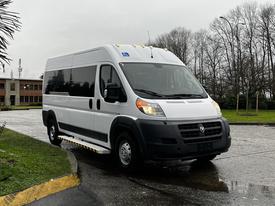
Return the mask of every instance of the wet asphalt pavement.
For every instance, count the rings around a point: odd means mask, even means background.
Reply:
[[[78,160],[81,183],[79,187],[64,191],[35,202],[29,205],[35,206],[54,205],[74,205],[78,206],[93,205],[275,205],[275,127],[261,126],[231,126],[232,144],[230,151],[219,156],[213,161],[203,165],[196,161],[183,162],[179,161],[167,164],[158,164],[152,163],[146,165],[137,172],[130,174],[124,173],[118,169],[109,156],[103,156],[97,155],[87,150],[65,143],[61,146],[72,151]],[[7,121],[7,127],[47,142],[46,129],[42,124],[41,115],[41,110],[31,110],[27,111],[18,111],[0,112],[0,126],[3,121]]]

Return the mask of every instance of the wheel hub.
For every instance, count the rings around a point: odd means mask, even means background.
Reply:
[[[50,137],[53,141],[54,140],[55,132],[55,128],[53,125],[50,129],[50,133],[49,131],[50,135]]]
[[[124,142],[124,143],[120,145],[119,151],[119,155],[121,163],[124,165],[126,165],[126,166],[130,164],[131,160],[131,148],[129,143],[128,142]]]

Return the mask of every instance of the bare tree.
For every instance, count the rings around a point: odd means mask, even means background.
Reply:
[[[170,32],[166,34],[164,34],[158,37],[151,45],[163,48],[166,48],[174,53],[186,64],[190,63],[189,62],[189,56],[190,50],[189,52],[191,40],[191,32],[182,27],[177,27],[179,28],[174,29]]]
[[[222,48],[219,41],[216,41],[214,35],[213,37],[209,36],[207,38],[205,50],[206,52],[205,62],[205,66],[208,68],[210,88],[211,93],[214,99],[218,99],[217,95],[218,86],[221,87],[223,86],[218,82],[218,77],[220,74],[220,70],[219,66],[222,60],[221,59],[221,54]]]
[[[206,41],[207,31],[205,30],[201,30],[193,34],[192,43],[193,59],[193,61],[191,62],[194,66],[193,65],[194,72],[196,76],[200,81],[202,83],[206,86],[205,81],[206,81],[205,77],[206,77],[204,69],[204,61],[206,46]]]
[[[166,34],[161,35],[154,41],[153,45],[160,47],[166,48],[173,52],[185,63],[192,69],[195,75],[203,84],[207,86],[209,94],[219,101],[224,102],[232,108],[236,106],[236,97],[238,100],[239,94],[242,98],[242,105],[244,105],[244,99],[246,99],[245,104],[247,109],[253,99],[259,96],[269,102],[275,107],[275,31],[275,4],[269,4],[260,6],[256,3],[246,3],[228,12],[227,15],[215,19],[211,24],[209,30],[202,30],[192,33],[188,30],[181,27],[177,28]]]
[[[275,29],[274,25],[275,11],[274,6],[268,5],[266,5],[261,8],[259,16],[260,16],[260,27],[262,30],[263,35],[264,39],[266,42],[265,49],[267,50],[268,60],[268,66],[267,64],[269,81],[270,86],[270,90],[271,98],[273,98],[274,100],[275,94],[275,72],[274,57],[274,53],[275,45],[271,42],[275,42],[272,36],[272,32],[274,35]]]

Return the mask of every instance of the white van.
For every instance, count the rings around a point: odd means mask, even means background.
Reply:
[[[43,121],[48,130],[49,139],[52,144],[59,145],[63,139],[86,147],[100,154],[113,154],[122,168],[132,168],[142,161],[149,160],[173,160],[177,159],[186,160],[192,159],[209,160],[222,153],[227,151],[231,144],[230,129],[227,121],[223,118],[218,104],[212,100],[201,85],[181,61],[172,53],[165,49],[151,47],[131,45],[109,45],[48,60],[44,76],[43,97]]]

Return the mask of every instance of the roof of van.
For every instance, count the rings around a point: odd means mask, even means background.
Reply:
[[[177,57],[171,52],[166,49],[159,48],[140,45],[127,45],[115,44],[113,45],[107,45],[100,47],[67,55],[62,56],[48,59],[46,67],[46,70],[53,70],[62,69],[92,65],[97,63],[106,62],[104,63],[111,62],[115,63],[126,62],[134,62],[155,63],[174,64],[179,65],[183,65],[179,58]]]

